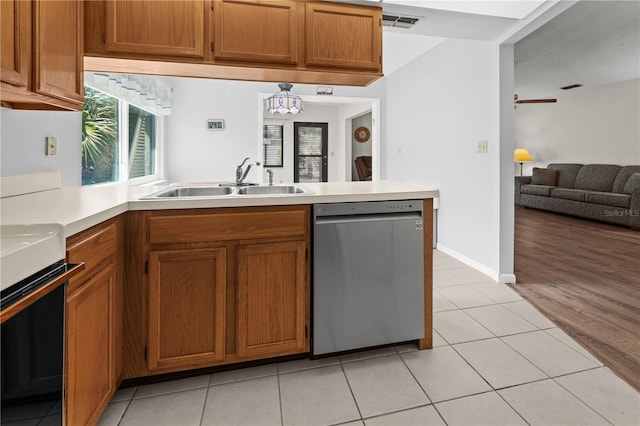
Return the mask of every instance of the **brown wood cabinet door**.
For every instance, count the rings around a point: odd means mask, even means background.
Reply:
[[[381,9],[342,4],[322,3],[306,3],[306,65],[314,66],[381,71],[382,40]]]
[[[206,366],[224,359],[226,267],[227,257],[225,248],[211,248],[209,249],[191,249],[168,251],[155,251],[150,253],[149,268],[149,320],[148,365],[149,370],[166,369],[182,370],[188,367]]]
[[[115,391],[114,357],[113,308],[114,289],[116,278],[116,272],[113,265],[107,265],[75,291],[70,292],[67,296],[66,315],[66,423],[70,425],[80,425],[95,424]]]
[[[219,59],[239,61],[296,64],[298,56],[298,28],[297,5],[294,1],[281,0],[277,1],[264,1],[216,0],[214,8],[215,22],[214,29],[214,59]]]
[[[0,35],[1,51],[1,58],[0,77],[2,81],[20,87],[27,87],[30,79],[31,47],[31,2],[22,0],[1,0],[0,5],[1,31]]]
[[[237,343],[237,357],[276,356],[308,351],[305,335],[306,262],[305,257],[306,243],[301,241],[245,245],[238,248]]]
[[[34,91],[40,94],[75,102],[82,103],[84,95],[83,76],[83,24],[84,14],[82,1],[63,1],[34,1],[34,61],[35,78]]]
[[[194,0],[186,1],[149,0],[117,1],[107,0],[105,11],[105,25],[106,51],[146,55],[157,55],[181,57],[204,58],[205,28],[205,13],[206,1],[202,0],[198,1]]]

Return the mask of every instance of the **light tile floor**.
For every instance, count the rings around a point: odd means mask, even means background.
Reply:
[[[249,425],[253,426],[272,425],[535,425],[640,425],[640,395],[507,286],[492,282],[489,278],[440,252],[434,250],[434,350],[419,351],[411,344],[316,360],[300,360],[231,371],[118,390],[102,417],[99,425]]]

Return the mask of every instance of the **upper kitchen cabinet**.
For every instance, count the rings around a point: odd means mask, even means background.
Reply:
[[[34,41],[35,83],[34,92],[73,102],[77,102],[82,106],[84,93],[83,76],[83,2],[55,1],[39,1],[34,3]]]
[[[85,68],[90,71],[97,71],[256,81],[365,86],[382,76],[381,53],[382,37],[381,8],[373,6],[355,6],[350,4],[281,0],[136,1],[103,0],[85,2]]]
[[[311,66],[382,71],[382,40],[381,9],[341,4],[311,2],[306,4],[306,23],[305,27],[306,51],[306,65]]]
[[[203,0],[199,1],[139,1],[120,1],[106,1],[103,5],[98,2],[90,7],[97,8],[99,14],[101,6],[104,6],[104,47],[106,52],[146,55],[153,55],[205,59],[205,15],[208,2]],[[92,16],[97,12],[91,10]]]
[[[81,110],[83,101],[83,38],[84,2],[66,1],[32,1],[2,1],[2,89],[0,97],[3,106],[28,109],[56,109]]]
[[[26,90],[30,79],[31,33],[31,2],[27,1],[13,0],[15,1],[0,1],[0,15],[2,27],[0,40],[1,46],[1,62],[0,75],[1,81]]]
[[[298,59],[299,30],[297,8],[297,2],[283,0],[262,2],[235,0],[214,0],[214,39],[211,45],[215,60],[232,60],[246,62],[252,62],[296,64]]]

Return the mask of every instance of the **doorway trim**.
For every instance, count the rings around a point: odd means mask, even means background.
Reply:
[[[497,41],[498,45],[498,57],[500,74],[499,79],[500,100],[499,113],[500,142],[499,155],[499,251],[498,280],[502,283],[517,283],[514,266],[515,232],[514,179],[513,154],[515,146],[515,119],[513,111],[513,95],[515,87],[515,76],[514,45],[521,40],[575,4],[579,0],[556,0],[544,4]]]

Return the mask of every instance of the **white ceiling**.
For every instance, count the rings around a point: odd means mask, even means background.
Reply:
[[[410,6],[431,9],[436,9],[475,14],[520,19],[525,17],[544,2],[546,0],[494,0],[490,1],[482,0],[457,0],[453,1],[449,0],[436,1],[432,0],[364,0],[369,2],[383,4],[383,6],[393,5]]]
[[[384,2],[361,0],[333,0],[343,2],[370,5],[377,2],[383,9],[383,13],[388,14],[415,17],[420,19],[411,29],[384,28],[385,33],[390,32],[396,32],[404,34],[421,35],[450,38],[456,38],[480,40],[496,40],[515,25],[520,19],[468,12],[464,12],[460,10],[477,10],[479,5],[490,5],[494,3],[508,3],[510,2],[476,1],[437,1],[401,0],[402,4],[384,0]],[[519,3],[531,5],[544,3],[539,1],[524,1]],[[472,9],[463,7],[465,4],[476,7]],[[427,4],[432,7],[419,7]],[[448,9],[441,8],[448,5]],[[456,10],[451,10],[457,5]]]
[[[515,88],[521,99],[558,95],[561,87],[576,83],[588,86],[603,85],[633,79],[640,78],[640,0],[581,0],[549,22],[515,44]],[[384,28],[384,44],[383,67],[385,75],[389,75],[448,38],[498,41],[529,17],[559,0],[521,0],[501,1],[479,0],[472,1],[388,0],[333,0],[341,2],[367,4],[377,3],[383,7],[383,13],[421,18],[411,29]]]
[[[560,88],[575,83],[587,86],[596,86],[640,78],[640,1],[586,1],[582,0],[558,16],[515,44],[515,91],[521,99],[536,97],[553,96],[561,92]]]

